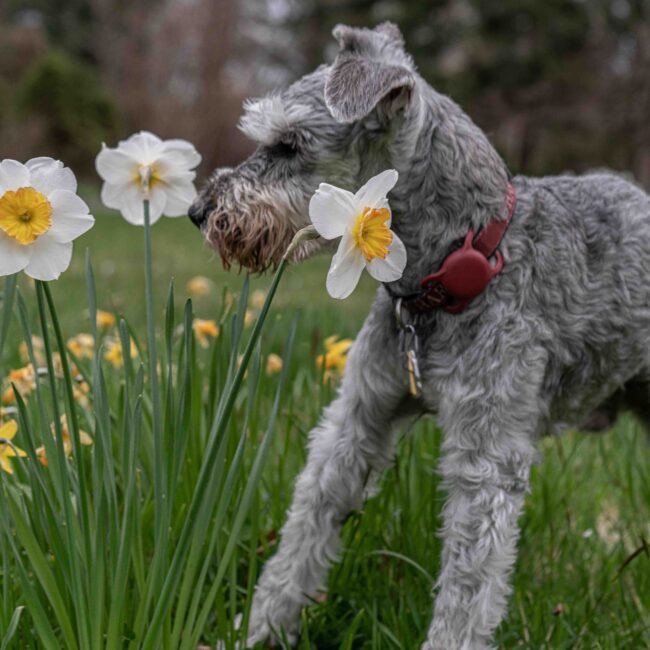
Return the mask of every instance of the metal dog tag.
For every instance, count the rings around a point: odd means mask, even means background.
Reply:
[[[404,327],[404,338],[406,357],[406,361],[409,380],[409,392],[414,397],[420,397],[422,393],[422,385],[418,359],[418,338],[414,326],[409,324]]]
[[[416,330],[412,324],[405,322],[402,311],[402,298],[396,300],[395,309],[395,316],[397,325],[400,331],[401,345],[406,357],[406,367],[408,374],[409,392],[414,397],[420,397],[422,393],[422,384],[418,358],[419,346],[419,342]]]

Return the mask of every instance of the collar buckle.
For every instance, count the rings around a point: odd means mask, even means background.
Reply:
[[[446,257],[438,271],[423,278],[420,284],[421,289],[420,293],[408,299],[405,305],[410,311],[421,312],[439,308],[453,314],[461,313],[468,305],[486,289],[491,280],[499,274],[505,265],[504,259],[498,248],[513,216],[516,200],[514,187],[508,182],[506,201],[506,218],[492,220],[476,236],[473,228],[467,232],[462,247],[455,250]],[[402,298],[398,302],[400,312],[402,307]],[[494,257],[494,264],[490,261]]]

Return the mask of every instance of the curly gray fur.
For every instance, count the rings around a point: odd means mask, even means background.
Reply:
[[[340,527],[350,510],[361,507],[365,477],[392,464],[395,424],[409,412],[435,413],[445,432],[439,469],[446,494],[442,531],[444,547],[432,622],[422,647],[427,650],[482,650],[493,647],[493,633],[505,614],[518,536],[518,524],[539,437],[581,423],[599,408],[599,427],[608,426],[620,408],[630,407],[646,422],[650,421],[650,196],[632,183],[612,173],[512,179],[517,195],[516,211],[501,246],[506,268],[460,316],[435,311],[416,319],[422,342],[423,397],[417,403],[408,397],[408,383],[389,291],[380,286],[373,308],[354,344],[339,393],[310,435],[308,463],[299,477],[278,552],[266,565],[255,592],[248,643],[276,638],[281,628],[295,640],[301,607],[324,585],[329,565],[338,556]],[[394,166],[401,176],[390,197],[394,228],[408,249],[408,263],[403,277],[388,288],[393,296],[416,292],[420,279],[438,268],[454,241],[503,213],[509,172],[485,135],[453,101],[437,93],[417,74],[396,27],[385,24],[373,30],[338,27],[335,33],[343,49],[332,67],[322,66],[273,98],[273,112],[249,107],[241,126],[261,143],[255,154],[235,169],[215,173],[195,208],[204,213],[204,232],[214,242],[223,218],[235,222],[248,243],[259,240],[265,254],[240,256],[239,262],[254,269],[275,254],[296,229],[307,223],[307,202],[321,180],[354,190],[376,172]],[[239,255],[236,242],[218,247],[227,261]],[[279,237],[265,236],[257,230],[272,217]],[[264,219],[247,217],[263,210]]]

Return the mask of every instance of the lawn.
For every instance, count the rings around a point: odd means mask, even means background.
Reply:
[[[307,434],[336,389],[314,362],[327,335],[354,336],[372,299],[374,284],[367,277],[352,298],[342,303],[330,300],[323,285],[329,261],[325,256],[286,271],[241,389],[235,392],[231,417],[224,426],[204,508],[199,510],[179,584],[155,634],[149,626],[187,516],[200,465],[209,455],[212,422],[216,421],[244,344],[252,329],[231,319],[236,308],[227,309],[226,292],[241,293],[245,275],[225,272],[188,221],[165,219],[154,227],[154,282],[163,372],[165,466],[177,481],[169,481],[168,529],[158,529],[156,461],[151,403],[137,397],[148,388],[137,359],[121,371],[102,360],[104,380],[92,360],[77,360],[93,389],[91,404],[77,407],[80,427],[90,432],[95,443],[72,455],[65,471],[73,498],[58,492],[58,463],[37,467],[36,456],[13,461],[14,475],[3,474],[0,531],[0,647],[17,607],[25,605],[7,650],[46,648],[139,648],[148,632],[150,648],[191,649],[197,640],[210,645],[229,635],[235,613],[247,608],[257,572],[273,551],[291,496],[293,480],[303,463]],[[613,431],[603,436],[573,435],[541,442],[544,460],[536,469],[522,522],[520,549],[508,617],[497,634],[499,648],[567,648],[639,649],[650,645],[650,445],[635,421],[624,417]],[[431,614],[431,593],[439,562],[440,542],[436,536],[442,500],[435,471],[441,435],[432,418],[404,430],[395,467],[384,476],[381,491],[345,523],[342,561],[334,567],[326,594],[304,611],[300,648],[415,648],[422,640]],[[51,288],[65,338],[89,330],[84,251],[89,250],[95,275],[98,307],[122,315],[146,358],[141,232],[94,205],[98,225],[76,243],[72,268]],[[192,303],[195,316],[217,320],[221,331],[205,350],[181,330],[187,281],[198,274],[210,278],[211,292]],[[65,401],[62,386],[56,385],[52,398],[30,396],[25,409],[37,445],[49,428],[42,413]],[[19,363],[18,344],[21,328],[16,318],[2,366],[4,374]],[[39,329],[34,286],[21,278],[20,287],[33,329]],[[285,358],[286,374],[266,374],[265,361],[271,351]],[[163,314],[170,278],[175,282],[174,322]],[[13,442],[29,452],[31,435],[22,426]],[[271,276],[250,278],[250,291],[269,288]],[[59,515],[80,523],[73,533],[58,519]],[[88,522],[83,521],[82,493],[88,500]]]

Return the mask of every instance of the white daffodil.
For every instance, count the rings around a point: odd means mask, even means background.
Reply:
[[[108,207],[119,210],[126,220],[135,225],[144,225],[143,199],[148,199],[150,203],[150,224],[155,223],[163,214],[170,217],[184,216],[197,194],[193,182],[197,173],[192,170],[201,162],[201,157],[191,143],[178,139],[164,141],[149,132],[142,131],[119,143],[116,148],[103,147],[96,159],[96,169],[104,182],[101,193],[102,202]]]
[[[356,194],[322,182],[311,199],[309,207],[310,219],[318,232],[325,240],[343,237],[333,258],[326,282],[327,290],[332,297],[342,299],[350,295],[358,283],[362,271],[365,267],[372,277],[382,282],[390,282],[401,278],[406,262],[406,250],[401,240],[390,230],[391,216],[387,195],[397,182],[398,174],[396,170],[387,170],[370,179]]]
[[[85,202],[76,195],[77,183],[73,172],[61,162],[45,157],[31,159],[25,164],[9,159],[0,162],[0,276],[13,274],[23,270],[31,277],[38,280],[54,280],[70,265],[74,239],[86,232],[93,226],[94,221]]]

